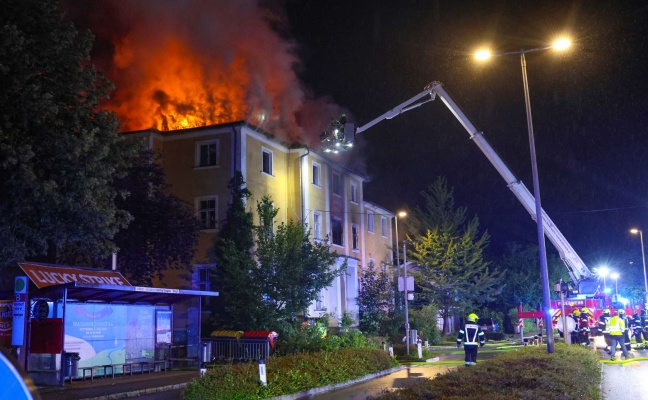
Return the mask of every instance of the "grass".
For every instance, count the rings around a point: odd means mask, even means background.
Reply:
[[[476,398],[480,400],[535,399],[599,399],[600,372],[601,368],[598,353],[582,347],[556,344],[554,354],[548,354],[545,347],[518,347],[498,354],[493,358],[471,367],[460,367],[456,370],[407,388],[381,395],[377,400],[442,399],[453,399]]]

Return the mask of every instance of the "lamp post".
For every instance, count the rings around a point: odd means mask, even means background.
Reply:
[[[599,268],[598,273],[599,276],[603,277],[604,285],[604,293],[606,290],[606,276],[608,275],[609,271],[610,270],[606,267],[604,266]]]
[[[528,81],[525,53],[527,53],[552,49],[562,50],[569,46],[569,41],[565,39],[560,39],[554,45],[540,48],[536,48],[528,50],[522,49],[519,51],[498,53],[494,55],[502,55],[519,54],[521,63],[526,110],[528,134],[529,138],[535,205],[537,228],[537,232],[539,247],[541,272],[543,287],[544,317],[544,324],[546,328],[547,344],[548,353],[554,353],[554,345],[553,330],[550,312],[550,294],[543,221],[544,216],[542,211],[539,182],[537,167],[536,153]],[[477,58],[483,60],[488,58],[492,55],[487,51],[481,51],[476,54]]]
[[[619,274],[617,273],[613,273],[609,276],[611,276],[611,278],[615,279],[615,296],[619,295],[618,294],[618,282]]]
[[[399,267],[399,277],[400,275],[400,262],[399,249],[399,245],[398,222],[399,215],[402,219],[404,217],[408,214],[407,213],[403,211],[399,212],[395,215],[395,226],[396,240],[396,244],[395,249],[396,247],[397,265],[398,269]]]
[[[643,267],[644,277],[645,301],[644,307],[644,310],[648,310],[648,281],[646,271],[646,264],[644,246],[643,239],[642,230],[641,230],[634,228],[630,230],[631,233],[636,234],[638,233],[640,237],[642,256]]]
[[[400,279],[400,268],[400,263],[399,246],[400,246],[398,230],[398,217],[404,218],[407,214],[407,213],[403,211],[399,211],[395,216],[396,246],[395,245],[397,260],[397,266],[398,278]],[[400,305],[402,306],[402,301]]]
[[[410,348],[409,350],[410,344],[410,334],[408,312],[408,298],[407,275],[407,270],[406,251],[406,247],[407,241],[403,241],[404,262],[403,267],[404,265],[404,285],[405,311],[405,323],[406,345],[406,352],[409,356]]]

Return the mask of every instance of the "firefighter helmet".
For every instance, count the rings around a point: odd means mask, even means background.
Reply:
[[[590,313],[590,311],[587,307],[583,307],[581,310],[582,313]]]
[[[618,311],[618,315],[625,315],[625,310],[623,309],[619,309]]]
[[[581,314],[582,313],[578,310],[574,310],[573,313],[574,316],[579,317]]]
[[[610,314],[610,310],[607,308],[603,310],[603,314],[611,315]]]
[[[467,321],[472,322],[476,322],[478,318],[478,316],[474,313],[472,313],[467,316]]]

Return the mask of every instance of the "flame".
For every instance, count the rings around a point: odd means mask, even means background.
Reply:
[[[200,61],[186,45],[175,39],[169,39],[160,52],[148,59],[146,63],[137,67],[143,71],[144,79],[133,82],[125,92],[126,99],[108,105],[121,119],[123,128],[127,130],[145,129],[152,127],[163,131],[196,127],[246,119],[250,111],[246,101],[246,88],[250,83],[250,73],[243,58],[239,56],[226,66],[216,63],[210,68]],[[122,40],[116,50],[114,61],[117,66],[130,67],[134,51],[130,46],[131,40]]]
[[[239,121],[246,121],[289,142],[304,142],[313,146],[317,145],[319,134],[332,117],[339,115],[339,107],[328,98],[313,97],[300,81],[296,72],[301,64],[297,56],[296,42],[285,35],[280,35],[273,27],[288,26],[280,7],[269,7],[270,3],[253,0],[183,0],[164,0],[133,2],[118,0],[63,0],[64,5],[96,34],[102,50],[94,60],[115,84],[116,89],[104,106],[118,115],[124,131],[154,128],[165,131]]]

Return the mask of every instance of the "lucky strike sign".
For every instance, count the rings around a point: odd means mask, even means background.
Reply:
[[[26,263],[21,263],[20,266],[25,273],[38,288],[74,282],[80,282],[98,284],[132,286],[120,272],[109,270],[92,270],[62,266],[54,266]]]

